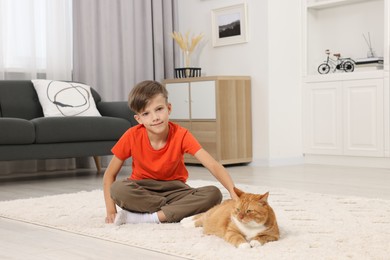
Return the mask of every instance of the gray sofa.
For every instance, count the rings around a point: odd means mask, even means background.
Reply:
[[[97,167],[100,172],[99,156],[111,155],[111,148],[127,129],[137,124],[133,117],[133,113],[128,107],[126,102],[104,102],[96,91],[90,88],[97,107],[102,117],[44,117],[42,109],[32,82],[27,80],[16,81],[0,80],[0,161],[43,159],[54,159],[93,156]]]

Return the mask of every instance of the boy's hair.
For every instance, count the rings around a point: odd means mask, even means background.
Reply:
[[[137,84],[131,91],[129,95],[128,102],[130,109],[136,113],[139,113],[143,111],[152,98],[161,93],[166,100],[167,101],[168,99],[168,91],[163,85],[156,81],[146,80],[148,81],[143,81]]]

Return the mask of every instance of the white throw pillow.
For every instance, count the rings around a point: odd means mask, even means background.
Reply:
[[[76,116],[102,116],[97,109],[89,86],[81,83],[59,81],[47,80],[31,80],[37,93],[45,117],[58,117],[65,116],[63,117]]]

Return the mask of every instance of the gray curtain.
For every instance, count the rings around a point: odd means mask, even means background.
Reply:
[[[40,175],[44,172],[49,171],[66,171],[84,168],[91,168],[95,167],[94,163],[92,158],[87,158],[83,157],[83,158],[54,159],[40,160],[29,160],[7,161],[0,161],[0,177],[11,177],[28,175],[29,176],[36,174]]]
[[[73,67],[73,80],[89,84],[99,92],[105,101],[122,101],[127,100],[128,93],[135,84],[143,80],[152,79],[160,81],[165,78],[173,78],[174,62],[174,48],[171,33],[174,29],[176,18],[175,12],[176,0],[73,0],[73,7],[73,50],[74,54]]]

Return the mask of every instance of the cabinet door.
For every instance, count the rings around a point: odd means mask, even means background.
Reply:
[[[191,119],[216,119],[216,108],[215,81],[200,81],[196,82],[190,82],[191,110]]]
[[[325,83],[315,83],[307,84],[305,101],[306,103],[304,111],[306,136],[304,137],[305,143],[305,153],[321,154],[338,155],[342,155],[342,126],[341,122],[342,112],[341,108],[342,86],[340,82],[327,82]]]
[[[384,156],[384,110],[383,99],[384,95],[383,80],[379,79],[374,79],[370,80],[364,80],[346,81],[343,88],[344,92],[344,154],[347,155],[370,156]]]
[[[190,119],[189,100],[189,83],[170,83],[165,85],[168,91],[169,95],[168,100],[172,105],[172,111],[170,117],[170,119],[176,119],[178,120],[183,119],[188,120]]]

